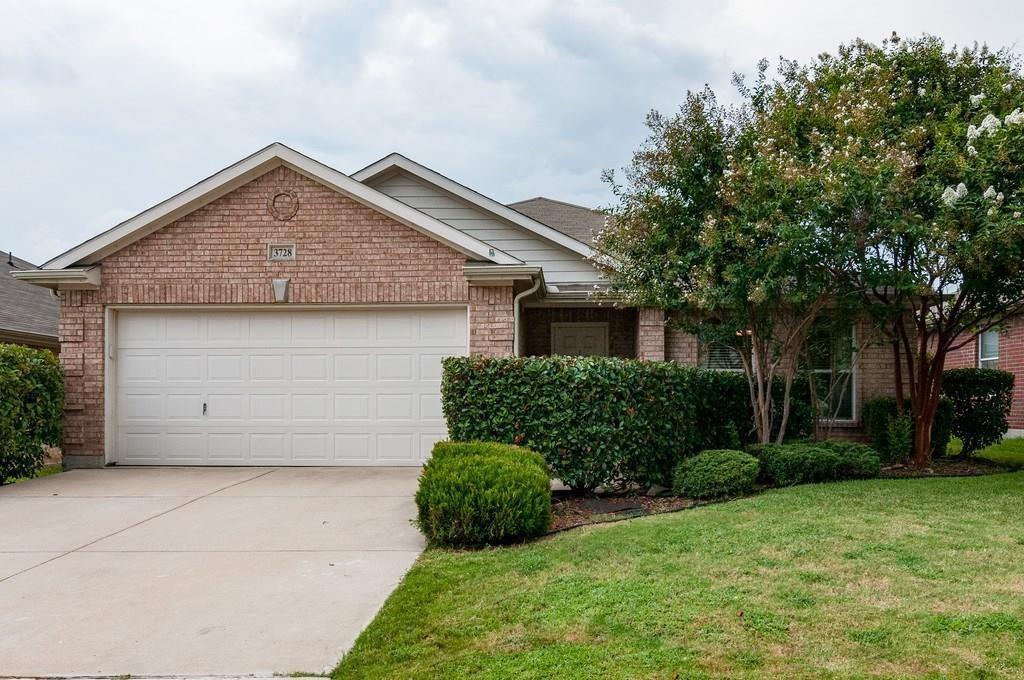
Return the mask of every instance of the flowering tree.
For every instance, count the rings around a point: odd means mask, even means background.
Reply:
[[[1008,52],[991,52],[987,48],[949,49],[934,36],[907,41],[894,36],[879,46],[858,42],[842,48],[836,57],[823,56],[807,72],[818,106],[848,111],[852,126],[847,141],[863,151],[859,163],[845,171],[842,189],[822,194],[825,212],[839,218],[846,214],[854,249],[839,272],[860,295],[865,308],[893,342],[897,404],[909,393],[915,428],[914,463],[925,466],[931,459],[931,432],[941,392],[944,365],[949,352],[1024,309],[1024,85],[1018,62]],[[825,183],[831,176],[822,168]]]
[[[843,251],[835,237],[841,231],[806,218],[818,187],[801,179],[799,150],[809,142],[793,133],[805,112],[771,96],[764,63],[752,88],[737,80],[744,103],[733,107],[721,105],[710,90],[689,94],[679,112],[669,119],[653,112],[648,119],[651,136],[627,170],[624,185],[606,173],[618,200],[608,227],[596,239],[600,257],[618,293],[638,304],[663,307],[681,325],[699,334],[704,342],[714,342],[734,349],[747,376],[757,438],[762,442],[784,438],[789,414],[789,397],[808,332],[827,306],[835,303],[837,254]],[[774,386],[778,378],[785,384],[781,400],[777,404]]]
[[[619,291],[644,304],[659,305],[739,351],[749,381],[759,440],[767,441],[773,428],[771,382],[779,374],[790,384],[809,328],[824,313],[848,309],[853,299],[891,341],[897,368],[894,378],[899,405],[908,391],[915,423],[915,463],[926,465],[931,455],[931,435],[947,353],[1024,308],[1024,83],[1018,63],[1010,54],[981,48],[949,49],[934,36],[907,41],[894,36],[878,46],[858,40],[805,65],[783,60],[776,77],[769,78],[763,62],[752,87],[738,80],[741,103],[732,108],[720,105],[710,91],[691,94],[675,117],[649,116],[650,139],[635,155],[623,185],[608,175],[618,200],[609,227],[597,240],[602,259]]]

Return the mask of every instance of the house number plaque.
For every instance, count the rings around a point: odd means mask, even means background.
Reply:
[[[267,259],[271,261],[288,261],[295,260],[296,254],[296,249],[294,244],[268,244]]]

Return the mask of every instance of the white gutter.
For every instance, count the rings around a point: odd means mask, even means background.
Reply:
[[[517,357],[521,355],[520,322],[521,313],[520,302],[523,298],[536,292],[541,286],[543,282],[541,277],[537,277],[532,286],[528,289],[523,291],[515,296],[513,302],[514,326],[514,339],[513,356]]]

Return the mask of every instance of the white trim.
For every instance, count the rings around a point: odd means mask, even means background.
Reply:
[[[979,368],[985,368],[982,362],[988,362],[992,361],[996,362],[996,368],[998,368],[1000,350],[999,346],[1000,342],[1000,335],[999,331],[990,329],[977,335],[977,347],[976,366]],[[983,336],[990,333],[996,336],[996,352],[995,356],[984,357],[982,354],[984,340]]]
[[[117,310],[107,306],[104,310],[104,410],[104,460],[107,465],[116,464],[118,453],[116,444],[117,434],[116,423],[117,413],[116,409],[117,367],[115,360],[116,350]]]
[[[101,279],[101,266],[89,267],[53,270],[27,270],[10,272],[14,278],[35,285],[56,290],[99,290]]]
[[[91,264],[239,187],[266,172],[282,165],[302,174],[453,248],[467,256],[500,264],[517,264],[521,261],[465,233],[408,206],[334,169],[279,143],[274,143],[107,231],[88,240],[43,265],[44,270],[57,270],[81,264]]]
[[[550,325],[550,346],[551,354],[555,356],[556,336],[558,331],[570,328],[600,328],[603,332],[603,353],[591,356],[609,357],[610,341],[609,322],[552,322]]]
[[[472,204],[545,239],[587,258],[596,257],[596,252],[587,244],[533,219],[438,173],[398,153],[393,153],[352,174],[352,178],[363,183],[398,169],[405,171]]]
[[[107,305],[107,308],[117,311],[145,310],[216,311],[335,311],[377,309],[393,310],[408,309],[460,309],[468,306],[468,301],[458,301],[454,302],[438,302],[412,303],[406,302],[386,303],[271,303],[195,303],[177,304],[155,303],[116,303]]]

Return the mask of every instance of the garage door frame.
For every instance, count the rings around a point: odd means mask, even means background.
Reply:
[[[114,360],[117,352],[117,325],[120,312],[145,311],[213,312],[220,311],[269,313],[311,311],[384,311],[449,309],[465,311],[467,319],[466,328],[467,332],[466,347],[469,352],[472,320],[468,303],[393,303],[387,304],[189,304],[178,305],[158,304],[119,304],[107,305],[104,310],[104,457],[105,465],[116,465],[119,461],[119,452],[117,448],[118,431],[117,394],[117,364]]]

